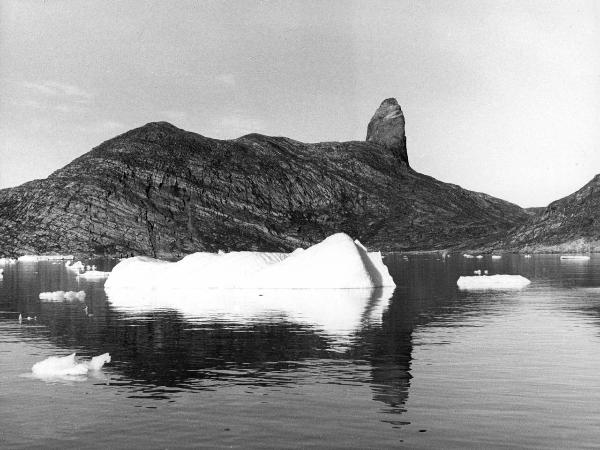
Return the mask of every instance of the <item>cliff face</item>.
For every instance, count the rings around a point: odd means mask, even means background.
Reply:
[[[600,251],[600,175],[596,175],[589,183],[576,192],[552,203],[534,216],[526,223],[510,232],[508,237],[495,245],[510,250],[528,252],[577,252]]]
[[[405,144],[403,115],[401,130],[389,126],[390,120],[400,122],[401,111],[373,118],[369,127],[370,142],[335,142],[307,144],[285,138],[253,134],[227,141],[210,139],[163,122],[146,124],[103,143],[43,180],[36,180],[14,188],[0,190],[0,254],[48,253],[143,254],[161,257],[174,257],[200,250],[289,250],[314,243],[335,232],[345,232],[373,248],[388,250],[442,249],[464,244],[477,245],[487,242],[526,220],[529,214],[517,206],[483,194],[471,192],[414,172],[408,165]],[[394,107],[398,104],[388,100],[378,109]]]

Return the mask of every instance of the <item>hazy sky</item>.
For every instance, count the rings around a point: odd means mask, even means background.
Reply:
[[[177,126],[209,137],[232,138],[254,131],[271,135],[284,135],[304,142],[364,140],[370,117],[383,99],[395,96],[405,112],[409,158],[414,170],[525,206],[543,206],[580,188],[600,170],[600,1],[586,1],[316,1],[55,1],[0,0],[0,188],[44,177],[105,140],[147,122],[165,120]]]

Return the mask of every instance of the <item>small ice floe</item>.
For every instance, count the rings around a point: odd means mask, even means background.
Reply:
[[[93,279],[107,278],[110,274],[110,272],[99,271],[95,270],[90,270],[85,272],[78,275],[78,278]]]
[[[23,256],[18,257],[18,262],[36,262],[40,259],[39,258],[37,255],[21,255]]]
[[[493,259],[497,259],[495,260],[500,259],[503,257],[500,255],[492,255],[491,258]]]
[[[462,255],[464,256],[462,257],[469,259],[474,258],[474,256],[466,253]]]
[[[525,253],[524,258],[531,258],[532,255],[530,254],[526,254]]]
[[[474,275],[481,275],[482,273],[483,272],[479,269],[480,270],[475,270],[473,271]]]
[[[567,260],[582,261],[586,261],[590,260],[590,256],[586,255],[561,255],[560,258],[560,260]]]
[[[483,257],[483,255],[477,255],[476,258],[478,259],[482,259]]]
[[[483,271],[484,275],[488,275],[489,271],[488,273],[488,270],[485,270]]]
[[[76,271],[80,271],[84,270],[85,266],[84,265],[81,261],[78,261],[74,263],[69,262],[65,263],[65,267],[71,270]]]
[[[17,260],[13,258],[3,257],[1,258],[0,259],[0,265],[4,265],[13,264],[17,262]]]
[[[36,377],[45,378],[58,378],[62,377],[87,375],[89,371],[99,371],[105,363],[108,363],[112,360],[108,352],[101,355],[94,357],[89,361],[79,361],[76,357],[76,352],[69,355],[63,357],[53,356],[49,357],[44,360],[33,365],[32,372]]]
[[[490,276],[461,276],[457,281],[458,289],[467,290],[503,289],[510,289],[521,288],[531,283],[530,280],[520,275],[492,275]]]
[[[58,301],[65,301],[63,300],[72,301],[77,300],[84,301],[86,296],[85,292],[82,290],[77,292],[73,291],[65,291],[43,292],[39,294],[39,300]]]

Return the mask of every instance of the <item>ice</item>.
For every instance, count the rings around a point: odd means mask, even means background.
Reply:
[[[19,257],[18,258],[18,262],[36,262],[39,260],[37,255],[23,255]]]
[[[4,265],[16,263],[17,260],[13,258],[3,257],[1,258],[0,259],[0,265]]]
[[[462,255],[464,256],[462,257],[469,259],[474,258],[474,256],[473,255],[467,254],[466,253]]]
[[[112,270],[105,285],[106,290],[126,288],[147,289],[192,288],[236,288],[249,289],[262,288],[279,289],[368,288],[387,286],[395,286],[394,282],[382,260],[380,252],[368,252],[359,242],[355,242],[346,234],[338,233],[309,248],[288,253],[248,252],[210,253],[201,252],[190,255],[175,263],[144,257],[133,257],[122,261]]]
[[[491,258],[494,259],[500,259],[503,257],[500,255],[492,255]]]
[[[97,371],[101,369],[103,365],[111,360],[110,355],[106,353],[93,358],[89,361],[80,362],[76,357],[76,353],[73,353],[64,357],[51,356],[44,360],[33,365],[32,369],[33,375],[43,378],[47,378],[69,376],[78,376],[85,375],[90,371]]]
[[[75,300],[84,301],[86,295],[83,290],[78,292],[72,291],[67,291],[43,292],[39,294],[39,299],[43,300],[56,301],[62,301],[64,300],[71,301]]]
[[[78,261],[74,263],[69,262],[65,263],[65,267],[71,270],[78,271],[84,270],[84,264],[80,261]]]
[[[79,278],[92,279],[107,278],[110,274],[110,272],[99,271],[95,270],[90,270],[85,272],[78,275]]]
[[[561,257],[560,255],[560,260],[567,260],[582,261],[586,261],[590,260],[590,256],[584,255],[562,255]]]
[[[531,283],[529,279],[519,275],[495,275],[487,276],[461,276],[457,281],[458,289],[470,290],[493,289],[502,289],[521,288]]]

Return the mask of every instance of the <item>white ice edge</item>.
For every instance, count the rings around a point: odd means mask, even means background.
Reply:
[[[492,275],[490,276],[461,276],[457,281],[457,286],[463,290],[498,289],[512,289],[526,287],[531,281],[520,275]]]

